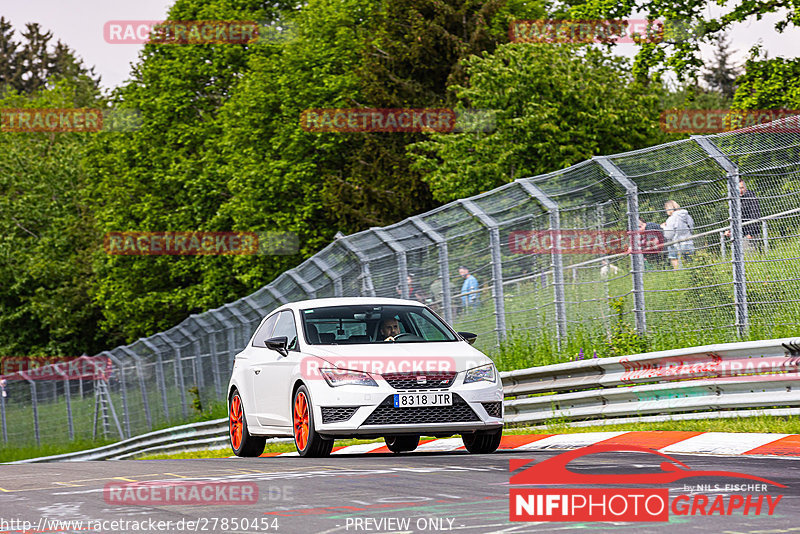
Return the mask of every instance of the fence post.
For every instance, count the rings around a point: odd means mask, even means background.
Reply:
[[[130,412],[128,406],[126,374],[121,361],[108,351],[104,351],[100,355],[106,355],[118,368],[120,372],[121,394],[123,406],[123,411],[125,432],[123,437],[123,439],[131,437],[130,419]],[[113,407],[113,401],[110,394],[110,389],[106,388],[109,405],[116,420],[116,414]],[[121,435],[122,433],[121,429],[119,429]]]
[[[625,175],[614,163],[604,156],[598,156],[593,158],[608,174],[611,178],[626,190],[628,225],[628,229],[631,234],[632,248],[631,260],[634,298],[634,311],[637,331],[641,334],[645,334],[647,330],[646,325],[646,308],[643,277],[644,269],[644,260],[641,250],[638,236],[639,228],[639,218],[638,186]]]
[[[143,367],[141,364],[141,358],[131,349],[127,346],[123,346],[119,348],[134,360],[139,380],[139,381],[146,421],[149,429],[153,427],[146,387],[143,374]],[[130,436],[130,430],[129,432],[129,438]]]
[[[163,364],[163,359],[160,352],[156,348],[147,338],[140,340],[155,354],[157,359],[156,364],[156,378],[157,386],[161,393],[162,408],[164,412],[165,420],[169,421],[169,407],[167,397]]]
[[[567,332],[566,302],[564,289],[563,266],[562,256],[554,245],[551,249],[551,265],[554,275],[554,299],[556,315],[557,337],[557,343],[560,350],[562,342],[566,340]],[[555,232],[560,231],[560,212],[558,204],[549,197],[539,188],[526,179],[518,179],[517,181],[526,192],[540,202],[548,212],[550,231]]]
[[[58,374],[64,378],[66,407],[67,412],[68,426],[69,439],[74,441],[74,429],[73,416],[71,406],[71,400],[70,383],[68,373],[64,372],[60,367],[61,363],[53,364],[53,368]]]
[[[34,429],[35,439],[37,446],[41,446],[40,437],[39,421],[38,412],[38,402],[35,381],[30,378],[24,371],[19,371],[19,373],[30,385],[32,404],[32,408],[34,423]]]
[[[761,225],[763,245],[763,249],[765,253],[769,251],[768,230],[767,224],[768,224],[766,220],[762,220]]]
[[[316,292],[314,288],[304,279],[297,273],[295,269],[290,269],[285,272],[286,276],[287,275],[305,292],[309,299],[313,299],[316,298]]]
[[[423,219],[419,216],[414,216],[409,219],[419,230],[437,243],[438,253],[438,261],[440,270],[439,274],[442,285],[442,305],[445,321],[449,324],[453,324],[451,285],[449,276],[449,255],[447,241],[440,233],[435,230]]]
[[[493,288],[495,308],[497,339],[500,344],[505,338],[506,334],[505,311],[505,305],[503,291],[503,284],[501,250],[499,232],[499,226],[496,220],[487,214],[476,204],[470,199],[458,201],[469,213],[477,218],[483,226],[489,230],[492,262],[493,280]]]
[[[736,314],[736,326],[739,337],[746,337],[749,324],[745,264],[744,263],[741,200],[739,190],[739,169],[717,146],[706,137],[702,136],[692,136],[691,138],[727,173],[729,201],[729,212],[731,223],[731,234],[732,240],[731,245],[734,291],[734,299]]]
[[[380,228],[371,228],[370,230],[395,253],[398,265],[399,277],[399,283],[401,291],[401,298],[406,299],[410,299],[410,292],[408,282],[408,271],[406,251],[404,247],[388,232]]]
[[[3,384],[3,387],[0,387],[0,417],[2,425],[2,432],[3,442],[6,443],[8,442],[7,428],[6,421],[6,390],[5,388],[6,384]]]
[[[331,279],[334,287],[334,296],[339,297],[343,296],[343,292],[342,279],[341,275],[335,274],[335,273],[328,263],[315,255],[310,258],[310,261],[318,267],[322,272],[326,276]]]
[[[359,261],[362,273],[362,293],[366,292],[368,296],[375,297],[376,295],[370,271],[369,261],[365,254],[352,244],[349,241],[347,237],[341,237],[336,239],[335,243],[341,243],[346,249],[357,257]]]
[[[175,354],[175,377],[181,403],[182,415],[184,419],[188,418],[188,410],[186,400],[185,381],[184,383],[182,356],[180,347],[164,333],[157,333],[156,336],[161,338],[168,346],[170,346]]]

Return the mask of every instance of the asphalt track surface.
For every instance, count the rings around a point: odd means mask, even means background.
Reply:
[[[657,533],[709,532],[758,534],[800,532],[800,459],[687,455],[669,455],[696,470],[734,471],[763,477],[788,486],[753,495],[783,495],[772,516],[766,515],[766,505],[761,515],[734,510],[732,516],[670,516],[669,522],[652,523],[570,522],[510,522],[509,517],[510,459],[547,460],[563,451],[498,452],[490,455],[474,455],[459,451],[440,453],[345,455],[323,459],[304,459],[295,457],[86,462],[0,465],[0,533],[175,532],[386,533],[394,532],[515,533],[593,530],[606,532]],[[111,482],[193,481],[254,482],[259,488],[257,503],[219,505],[109,504],[102,489]],[[619,452],[590,455],[569,464],[572,471],[591,474],[626,474],[658,472],[658,459],[645,453]],[[729,497],[735,493],[696,487],[748,481],[702,476],[668,484],[669,496],[704,494],[712,500],[719,494]],[[48,523],[46,519],[84,521],[67,526]],[[105,528],[98,528],[98,521],[106,521]]]

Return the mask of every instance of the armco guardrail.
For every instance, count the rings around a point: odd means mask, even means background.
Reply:
[[[552,420],[567,421],[574,426],[613,422],[652,422],[670,419],[698,419],[751,416],[764,414],[782,416],[800,414],[800,360],[800,337],[711,345],[611,358],[594,359],[502,372],[506,423],[545,423]],[[25,460],[16,463],[119,459],[129,458],[146,453],[174,452],[196,448],[223,447],[228,443],[228,419],[222,419],[180,426],[149,433],[92,450]],[[292,439],[277,439],[273,441],[288,442]]]
[[[609,422],[653,421],[671,418],[706,418],[706,414],[692,412],[717,412],[715,417],[753,415],[764,413],[787,414],[786,407],[800,407],[800,370],[800,337],[770,340],[711,345],[612,358],[594,359],[513,371],[502,374],[505,397],[505,418],[507,423],[544,423],[551,420]]]

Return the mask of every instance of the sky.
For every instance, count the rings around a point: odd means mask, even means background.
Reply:
[[[102,76],[101,84],[107,89],[122,84],[129,77],[131,63],[136,61],[142,45],[134,44],[109,44],[104,40],[103,29],[106,22],[112,20],[164,20],[172,0],[0,0],[0,14],[10,21],[18,32],[28,22],[37,22],[45,29],[53,32],[55,40],[60,39],[74,50],[87,66],[94,66],[96,72]],[[729,34],[735,62],[744,63],[750,48],[760,41],[770,57],[782,56],[787,58],[800,56],[800,29],[792,28],[779,35],[774,29],[774,23],[780,18],[773,14],[758,21],[754,20],[736,25]],[[631,57],[636,52],[636,45],[618,45],[618,53]],[[713,59],[713,47],[707,45],[703,50],[703,58]],[[717,16],[723,8],[710,4],[707,14]]]

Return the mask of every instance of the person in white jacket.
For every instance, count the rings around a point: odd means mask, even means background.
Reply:
[[[665,203],[665,209],[668,216],[666,222],[661,225],[664,230],[664,237],[666,242],[683,239],[691,237],[694,227],[694,222],[691,216],[686,209],[682,209],[675,200],[670,200]],[[667,246],[668,257],[674,269],[679,269],[681,258],[690,256],[694,250],[693,240],[688,239],[687,240],[672,244]]]

